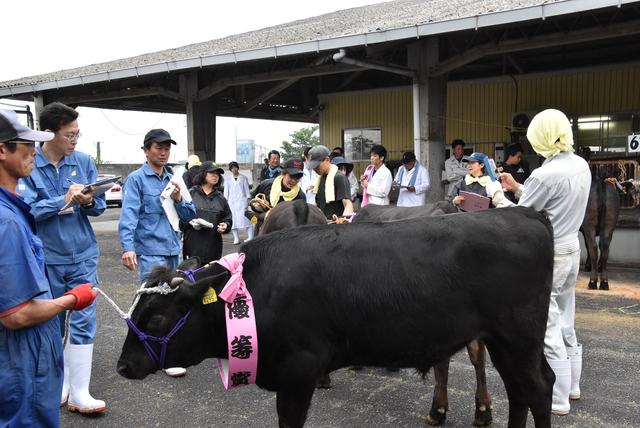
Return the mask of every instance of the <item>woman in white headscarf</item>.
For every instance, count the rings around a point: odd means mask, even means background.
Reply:
[[[554,239],[554,263],[553,280],[545,340],[545,356],[556,377],[553,389],[552,413],[565,416],[570,410],[569,399],[580,399],[579,383],[582,363],[582,346],[578,343],[575,331],[575,285],[579,269],[580,253],[578,234],[583,218],[591,186],[591,173],[586,161],[573,153],[573,135],[570,122],[560,110],[548,109],[536,115],[528,128],[527,137],[536,153],[546,158],[542,166],[533,171],[524,184],[517,183],[511,175],[506,173],[501,175],[502,187],[515,193],[519,206],[531,207],[547,215],[553,227]],[[500,184],[489,191],[496,206],[513,205],[504,197]]]

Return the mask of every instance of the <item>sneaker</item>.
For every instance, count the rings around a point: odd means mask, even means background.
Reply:
[[[164,371],[168,376],[173,377],[181,377],[185,375],[186,373],[186,369],[181,367],[174,367],[170,368],[164,369]]]

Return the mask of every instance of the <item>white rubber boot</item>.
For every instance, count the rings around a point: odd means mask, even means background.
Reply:
[[[106,406],[104,401],[94,399],[89,392],[89,386],[91,374],[93,348],[93,344],[78,345],[68,344],[65,346],[69,353],[69,381],[70,387],[68,403],[68,410],[73,412],[88,413],[99,413],[106,411]]]
[[[232,233],[234,238],[233,244],[237,245],[238,243],[239,245],[240,241],[238,231],[237,229],[232,229]]]
[[[567,353],[569,357],[571,364],[571,388],[569,398],[572,400],[579,400],[581,395],[580,386],[579,387],[580,382],[582,365],[582,346],[578,345],[577,347],[567,347]]]
[[[570,410],[569,395],[571,387],[571,361],[567,359],[565,360],[548,360],[549,365],[554,372],[556,377],[553,387],[552,410],[553,415],[562,416],[569,414]]]
[[[68,400],[69,392],[69,364],[68,360],[69,358],[68,353],[69,355],[68,346],[65,346],[63,354],[64,358],[64,368],[63,385],[61,398],[60,405],[61,407],[67,404]]]
[[[248,236],[245,242],[252,240],[254,237],[254,227],[252,226],[247,228],[247,232]]]

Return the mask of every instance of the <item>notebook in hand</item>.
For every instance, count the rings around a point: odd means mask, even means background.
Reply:
[[[460,203],[459,207],[465,211],[475,211],[488,209],[490,204],[491,200],[490,198],[473,193],[464,191],[460,191],[459,195],[464,197],[464,200]]]
[[[107,192],[117,182],[121,179],[121,176],[115,176],[100,180],[93,183],[85,185],[81,192],[84,193],[88,193],[92,188],[94,197],[99,196]],[[59,212],[63,212],[69,209],[73,204],[70,200],[64,207],[59,210]]]

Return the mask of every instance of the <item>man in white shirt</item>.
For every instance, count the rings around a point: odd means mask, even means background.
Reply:
[[[363,189],[363,198],[362,207],[368,204],[385,205],[389,205],[389,200],[388,196],[391,189],[392,180],[392,176],[390,171],[384,164],[387,154],[386,149],[381,145],[376,145],[371,148],[370,155],[371,164],[367,168],[361,178],[361,182]]]
[[[468,158],[464,154],[464,148],[465,144],[463,140],[459,139],[455,139],[451,144],[452,150],[452,155],[445,162],[446,183],[448,184],[447,195],[451,189],[465,177],[468,172],[467,166],[468,164]]]
[[[400,188],[397,206],[408,207],[424,205],[425,201],[424,195],[430,184],[428,173],[426,168],[421,166],[417,161],[415,154],[412,152],[405,152],[401,160],[402,164],[398,171],[392,186]]]
[[[300,181],[299,184],[300,187],[305,193],[306,200],[308,204],[316,205],[316,195],[314,191],[314,187],[317,180],[317,173],[311,168],[309,168],[309,152],[312,147],[306,147],[304,151],[304,161],[303,176]]]
[[[554,243],[554,263],[553,280],[545,340],[545,356],[556,377],[553,389],[552,413],[565,416],[570,410],[569,399],[580,399],[579,385],[582,363],[582,346],[578,342],[575,329],[575,287],[580,261],[580,250],[578,234],[584,215],[591,185],[591,172],[585,160],[573,153],[573,136],[571,123],[562,112],[550,108],[536,115],[528,126],[527,137],[536,153],[546,158],[542,166],[533,171],[524,184],[517,183],[510,173],[501,174],[502,186],[498,183],[491,193],[495,205],[513,205],[504,195],[501,187],[514,193],[519,206],[530,207],[545,214],[553,227]]]

